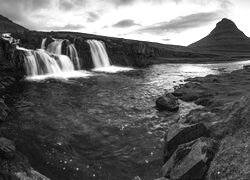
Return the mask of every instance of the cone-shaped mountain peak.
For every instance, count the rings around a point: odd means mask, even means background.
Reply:
[[[198,41],[190,45],[189,46],[189,47],[202,49],[204,50],[211,51],[215,53],[232,54],[239,53],[237,52],[244,53],[250,53],[250,38],[249,38],[240,30],[238,28],[234,22],[228,19],[225,18],[221,20],[221,21],[217,23],[215,28],[211,31],[209,35]]]
[[[245,34],[237,28],[236,24],[232,21],[228,19],[224,18],[219,22],[217,23],[215,28],[214,28],[210,34],[210,35],[214,35],[221,34],[221,33],[234,35],[238,34],[236,35],[240,36],[245,37]]]

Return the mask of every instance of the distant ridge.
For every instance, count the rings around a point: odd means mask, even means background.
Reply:
[[[238,29],[234,22],[228,19],[224,18],[219,22],[217,23],[216,27],[212,30],[210,34],[202,39],[188,46],[189,47],[203,50],[208,51],[215,53],[230,55],[235,56],[242,56],[246,55],[246,56],[250,55],[250,38],[245,35],[242,31]]]
[[[24,28],[24,27],[17,24],[13,22],[7,18],[1,15],[0,16],[0,33],[8,33],[8,32],[12,33],[16,32],[20,33],[26,31],[28,31],[28,29]]]

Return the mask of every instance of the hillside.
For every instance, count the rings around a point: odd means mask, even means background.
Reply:
[[[188,47],[207,51],[211,52],[216,53],[239,57],[250,56],[250,38],[245,35],[241,30],[239,30],[233,21],[224,18],[224,19],[217,23],[216,27],[212,30],[210,34],[202,39],[188,46]]]
[[[6,33],[10,32],[11,33],[16,32],[20,32],[18,33],[23,32],[29,30],[13,22],[7,18],[1,15],[0,16],[0,33]]]

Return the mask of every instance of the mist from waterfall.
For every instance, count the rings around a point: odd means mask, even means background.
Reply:
[[[96,40],[87,40],[87,42],[90,46],[91,53],[93,62],[95,68],[107,67],[111,66],[107,52],[105,46],[104,42]]]
[[[80,70],[81,69],[80,64],[78,53],[74,45],[75,44],[69,44],[67,47],[67,57],[68,55],[73,62],[75,66],[76,71],[77,70]]]

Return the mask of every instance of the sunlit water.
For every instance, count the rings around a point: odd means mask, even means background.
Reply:
[[[8,103],[13,105],[10,117],[1,127],[1,135],[14,140],[18,149],[28,157],[33,167],[43,174],[54,180],[87,180],[91,179],[114,180],[129,180],[138,175],[144,180],[150,180],[159,176],[159,171],[162,164],[162,153],[163,137],[169,125],[177,121],[179,114],[183,115],[196,106],[188,103],[182,103],[180,113],[159,113],[154,107],[156,98],[167,90],[172,91],[174,86],[183,82],[187,78],[227,72],[241,68],[243,64],[250,64],[250,62],[239,62],[233,63],[196,65],[176,64],[155,65],[149,68],[117,73],[91,72],[77,72],[87,75],[68,79],[49,79],[39,78],[34,81],[23,81],[18,86],[13,88],[8,96]]]

